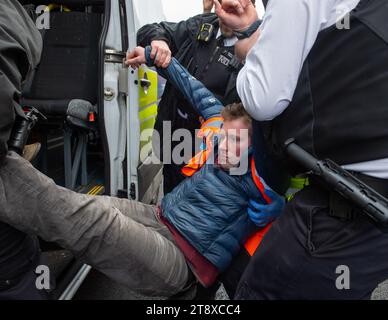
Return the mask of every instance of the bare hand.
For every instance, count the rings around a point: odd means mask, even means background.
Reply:
[[[127,57],[125,63],[126,65],[131,67],[135,69],[139,68],[141,65],[146,63],[145,50],[143,47],[137,47],[126,55],[128,56]]]
[[[157,67],[166,68],[168,67],[171,61],[171,58],[172,54],[170,49],[168,45],[165,41],[161,40],[155,40],[151,42],[151,44],[152,50],[150,55],[151,59],[155,59],[154,63]]]
[[[229,28],[233,30],[242,30],[247,28],[258,19],[258,14],[251,0],[222,0],[222,6],[218,0],[214,0],[216,13],[223,23],[225,25]]]
[[[204,13],[211,13],[212,10],[214,5],[214,0],[203,0],[203,3]]]

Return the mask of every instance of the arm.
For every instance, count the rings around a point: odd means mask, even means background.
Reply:
[[[251,0],[227,0],[223,1],[221,6],[220,1],[215,0],[215,10],[221,21],[231,29],[235,31],[242,31],[246,30],[255,22],[259,19],[258,13],[255,6]],[[260,32],[256,31],[251,37],[241,40],[236,43],[235,48],[237,57],[242,61],[244,61],[248,52],[258,40]]]
[[[151,24],[143,26],[137,33],[137,40],[138,46],[145,47],[151,45],[152,41],[158,40],[165,41],[170,48],[173,56],[176,54],[179,49],[187,39],[193,39],[195,38],[202,20],[202,15],[199,15],[178,23],[164,22]]]
[[[245,66],[238,75],[237,87],[239,94],[247,110],[256,120],[263,121],[272,120],[284,111],[289,105],[294,94],[303,64],[315,41],[323,25],[329,21],[336,4],[335,0],[316,1],[312,0],[283,1],[277,0],[272,0],[268,2],[267,10],[260,28],[260,36],[251,49],[250,47],[253,43],[246,40],[245,45],[248,52]],[[249,26],[252,21],[247,18],[246,22]],[[240,14],[244,15],[244,9],[240,9]],[[246,0],[240,0],[237,2],[246,2]],[[235,2],[234,0],[230,0],[227,2]],[[230,18],[224,15],[226,19]]]
[[[248,192],[250,198],[248,206],[248,214],[251,220],[259,227],[264,227],[275,220],[282,212],[284,208],[285,204],[285,199],[270,188],[261,177],[257,174],[256,169],[254,163],[252,166],[252,178],[251,185]]]
[[[219,100],[215,98],[213,94],[199,81],[194,78],[174,57],[168,68],[158,68],[158,73],[164,77],[177,89],[182,93],[185,98],[189,101],[199,114],[207,120],[214,117],[220,116],[223,106]],[[153,62],[150,56],[151,47],[145,47],[145,57],[148,65],[152,66]]]
[[[177,89],[181,92],[186,99],[195,108],[197,112],[207,120],[213,117],[220,116],[223,106],[221,102],[199,81],[194,78],[174,57],[171,64],[165,69],[158,68],[158,72],[164,77]],[[150,50],[146,48],[147,63],[151,63],[149,54]]]
[[[174,57],[167,68],[157,68],[159,74],[168,80],[175,88],[181,92],[183,96],[187,99],[201,116],[207,120],[214,117],[219,117],[223,108],[222,104],[201,82],[196,80]],[[151,56],[151,47],[145,47],[147,48],[138,47],[128,54],[125,64],[134,68],[138,68],[140,65],[145,63],[150,66],[154,66],[154,62]]]
[[[174,42],[174,31],[177,25],[176,23],[162,22],[160,23],[155,23],[146,25],[141,28],[137,33],[137,45],[140,46],[145,47],[149,45],[154,41],[163,41],[167,43],[167,44],[175,53],[177,48]]]
[[[10,82],[0,70],[0,163],[6,154],[8,149],[7,145],[13,125],[15,117],[14,107],[13,102],[13,98],[14,88]]]
[[[17,100],[21,93],[22,83],[31,67],[35,67],[40,58],[41,47],[42,43],[40,35],[32,21],[19,3],[7,0],[0,2],[0,160],[6,155],[7,149],[7,144],[13,125],[15,117],[15,111],[23,116],[22,108],[17,104]]]
[[[200,15],[178,23],[162,22],[158,24],[156,23],[147,25],[143,27],[138,31],[137,38],[138,45],[144,47],[151,45],[152,49],[150,58],[155,59],[155,65],[159,67],[166,68],[170,63],[171,57],[176,55],[179,50],[189,38],[194,43],[196,35],[203,20],[204,15]]]
[[[268,188],[265,192],[272,202],[268,203],[264,203],[260,201],[256,201],[257,197],[252,198],[249,202],[248,209],[248,214],[250,218],[255,224],[256,226],[260,227],[264,227],[273,221],[280,216],[284,209],[285,205],[285,199]]]
[[[322,21],[326,21],[334,5],[333,0],[323,1],[300,0],[287,2],[272,0],[268,5],[266,14],[260,30],[260,38],[254,45],[247,56],[245,66],[238,75],[237,89],[246,109],[256,120],[263,121],[272,120],[282,113],[289,105],[292,100],[304,62],[314,43],[321,28]]]
[[[235,47],[236,55],[240,61],[245,61],[248,53],[258,40],[260,35],[260,29],[258,29],[251,37],[246,39],[240,40],[236,43]]]

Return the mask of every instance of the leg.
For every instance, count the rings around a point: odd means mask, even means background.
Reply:
[[[233,259],[232,263],[225,272],[222,273],[220,277],[220,281],[224,286],[227,293],[229,297],[233,298],[235,294],[238,284],[246,268],[249,263],[251,258],[248,252],[243,247],[237,256]]]
[[[45,299],[47,297],[43,291],[37,289],[35,282],[36,276],[34,272],[40,260],[40,254],[39,241],[35,236],[31,236],[19,231],[8,225],[0,222],[0,300],[19,300],[23,299],[28,300]]]
[[[47,241],[56,242],[63,247],[72,251],[77,257],[116,280],[144,294],[171,295],[180,291],[186,283],[189,272],[183,255],[168,236],[168,230],[158,221],[153,206],[145,206],[133,202],[106,197],[95,197],[79,194],[58,186],[51,180],[36,170],[28,163],[13,152],[7,156],[5,164],[0,168],[0,220],[24,232],[36,234]],[[125,210],[126,217],[120,210]],[[140,217],[144,213],[145,218]]]
[[[288,206],[283,214],[273,226],[264,239],[262,244],[248,266],[239,284],[235,298],[240,299],[369,299],[372,292],[378,284],[388,278],[388,265],[384,262],[388,261],[388,234],[383,233],[377,228],[362,214],[350,221],[343,221],[328,215],[329,196],[327,192],[315,186],[311,186],[300,192]],[[336,269],[340,266],[348,266],[350,273],[350,290],[337,289],[337,282],[339,275]]]

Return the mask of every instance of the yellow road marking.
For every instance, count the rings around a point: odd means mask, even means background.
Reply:
[[[96,186],[90,190],[87,194],[90,195],[95,195],[99,193],[103,188],[103,186],[99,185]]]

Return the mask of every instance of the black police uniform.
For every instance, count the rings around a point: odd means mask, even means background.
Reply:
[[[2,166],[7,150],[7,142],[10,136],[16,114],[22,115],[22,111],[17,101],[21,91],[21,85],[31,67],[39,62],[41,41],[40,36],[33,23],[20,4],[16,1],[5,0],[0,2],[0,167]],[[45,296],[36,289],[34,271],[39,260],[40,252],[37,238],[26,234],[0,222],[0,299],[41,299]],[[8,209],[0,207],[0,211]],[[6,185],[2,190],[7,190]]]
[[[315,44],[304,64],[292,102],[283,114],[266,126],[267,144],[273,155],[281,157],[282,144],[289,138],[295,138],[298,144],[318,158],[329,158],[342,165],[388,158],[388,8],[386,0],[362,0],[351,13],[351,28],[340,30],[335,25],[320,32]],[[313,181],[312,185],[299,192],[267,235],[243,276],[236,294],[236,299],[369,299],[372,292],[380,282],[388,279],[388,234],[357,209],[329,190],[325,189]],[[388,181],[357,174],[360,179],[388,198]],[[343,289],[338,283],[341,270],[349,270],[349,288]],[[294,173],[301,172],[297,167],[289,164]]]
[[[219,22],[216,14],[202,14],[178,23],[171,23],[165,22],[147,25],[140,29],[137,35],[138,44],[144,47],[148,45],[154,40],[163,40],[167,42],[174,57],[178,59],[182,65],[186,67],[191,74],[203,83],[224,105],[240,101],[236,89],[236,80],[241,64],[235,63],[234,54],[234,47],[225,47],[223,38],[216,38],[219,27]],[[189,130],[194,138],[196,129],[200,128],[199,116],[190,104],[183,97],[179,91],[167,84],[159,105],[155,128],[163,142],[163,121],[171,121],[172,131],[184,128]],[[181,170],[181,166],[172,164],[164,164],[164,193],[168,193],[184,179]],[[197,40],[201,27],[206,24],[211,24],[214,28],[209,41]],[[172,150],[181,142],[172,142]],[[161,159],[163,158],[162,151],[160,150]]]

